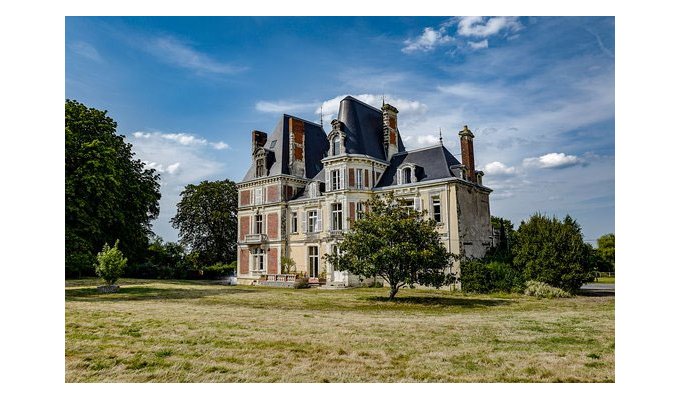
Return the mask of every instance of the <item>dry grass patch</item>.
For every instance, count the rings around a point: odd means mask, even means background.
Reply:
[[[94,279],[66,282],[66,382],[498,382],[609,382],[614,380],[614,297],[583,297],[543,300],[522,296],[473,296],[433,290],[402,290],[394,303],[385,301],[389,289],[355,289],[338,291],[282,289],[220,286],[203,282],[122,280],[120,293],[98,295]]]

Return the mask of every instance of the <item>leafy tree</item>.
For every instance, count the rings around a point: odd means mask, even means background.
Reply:
[[[97,264],[95,268],[97,275],[101,278],[109,285],[113,285],[122,275],[128,259],[123,257],[123,253],[118,248],[119,242],[117,239],[113,248],[109,247],[108,243],[104,244],[102,251],[97,254]]]
[[[345,234],[343,240],[339,245],[339,254],[326,255],[326,260],[332,264],[336,270],[345,270],[363,277],[380,276],[390,285],[389,300],[393,299],[400,288],[408,285],[412,287],[417,284],[439,287],[455,282],[455,276],[447,272],[454,257],[443,245],[435,228],[436,224],[434,220],[424,218],[424,212],[417,212],[390,194],[383,197],[374,196],[367,203],[367,211],[364,218],[356,221],[352,230]]]
[[[515,230],[511,221],[506,219],[494,216],[491,216],[491,222],[493,229],[499,231],[499,239],[489,251],[486,257],[487,259],[507,263],[512,263],[512,255],[511,248],[514,241]]]
[[[539,281],[572,292],[576,291],[584,283],[592,279],[592,252],[583,240],[581,229],[577,222],[567,215],[562,222],[554,217],[550,218],[540,214],[535,214],[526,222],[522,222],[515,236],[515,243],[513,247],[513,264],[523,272],[525,279]]]
[[[603,235],[597,239],[597,254],[604,264],[597,270],[602,271],[613,272],[615,269],[615,235],[612,233]]]
[[[120,239],[120,247],[134,263],[143,260],[148,244],[148,236],[151,231],[150,222],[158,216],[160,193],[159,176],[154,169],[145,169],[144,163],[134,157],[131,144],[125,143],[124,136],[116,134],[117,123],[105,114],[108,112],[88,107],[74,100],[66,100],[65,107],[65,229],[66,269],[67,277],[93,273],[94,254],[105,243]]]
[[[238,193],[235,182],[226,179],[222,181],[204,181],[197,185],[190,184],[185,187],[181,194],[181,199],[177,206],[177,213],[171,220],[173,227],[179,229],[180,243],[190,248],[197,256],[197,262],[204,266],[220,263],[230,263],[236,260],[236,253]]]
[[[187,264],[185,261],[185,248],[180,244],[172,242],[165,242],[158,236],[152,234],[152,240],[148,248],[146,258],[144,262],[136,265],[131,265],[125,276],[132,276],[141,278],[178,279],[182,279],[187,277]]]

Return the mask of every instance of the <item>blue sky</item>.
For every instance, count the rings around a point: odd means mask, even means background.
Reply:
[[[125,135],[139,158],[160,171],[162,178],[161,212],[153,230],[167,240],[176,240],[177,234],[169,224],[182,188],[189,183],[226,178],[239,181],[250,166],[250,130],[271,131],[282,112],[318,122],[322,108],[327,129],[341,98],[349,94],[376,105],[383,96],[400,110],[399,128],[408,150],[436,143],[441,128],[445,144],[455,154],[460,153],[457,133],[466,123],[475,134],[476,167],[485,171],[485,184],[495,190],[491,196],[491,214],[511,219],[516,225],[536,211],[561,217],[568,213],[578,220],[588,241],[614,230],[614,18],[436,17],[309,18],[269,17],[188,18],[184,17],[114,18],[66,17],[66,97],[108,112],[118,123],[118,133]]]

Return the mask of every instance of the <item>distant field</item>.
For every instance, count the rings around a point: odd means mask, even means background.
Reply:
[[[66,382],[517,382],[614,382],[614,297],[579,297],[568,299],[541,300],[522,296],[475,296],[432,290],[401,290],[395,303],[385,301],[388,289],[304,290],[220,286],[206,282],[134,280],[121,280],[121,292],[116,294],[97,294],[95,280],[66,281],[65,340]]]

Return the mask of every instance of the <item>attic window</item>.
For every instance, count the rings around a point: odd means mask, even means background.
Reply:
[[[412,172],[411,168],[405,168],[403,172],[403,183],[406,184],[412,183],[411,180]]]
[[[340,139],[339,135],[337,135],[333,137],[332,142],[332,154],[333,156],[341,154],[340,153]]]
[[[256,159],[256,177],[260,177],[264,176],[265,165],[265,161],[264,157],[260,157]]]
[[[404,184],[408,184],[413,183],[418,181],[415,175],[416,166],[413,164],[408,164],[403,166],[397,170],[397,184],[399,185]]]
[[[274,148],[277,142],[277,140],[273,140],[271,143],[271,144],[269,148],[272,149]]]

